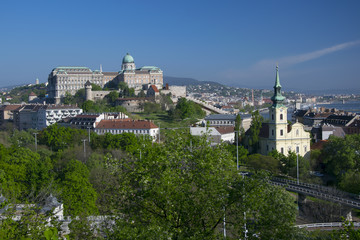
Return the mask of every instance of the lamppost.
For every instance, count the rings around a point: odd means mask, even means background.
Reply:
[[[90,139],[91,141],[90,136],[90,131],[91,127],[87,127],[88,131],[88,140],[90,144]]]
[[[85,139],[80,140],[83,142],[84,146],[84,159],[86,163],[86,147],[85,142],[88,140]]]
[[[161,137],[160,132],[161,126],[160,128],[161,124],[159,121],[159,130],[158,139],[158,143],[160,143],[160,139]]]
[[[246,225],[246,209],[244,209],[244,239],[247,239],[247,233],[248,231]],[[243,172],[240,172],[240,175],[241,173],[243,180],[244,178],[247,173]],[[245,189],[243,189],[244,191],[244,195],[243,199],[245,203]]]

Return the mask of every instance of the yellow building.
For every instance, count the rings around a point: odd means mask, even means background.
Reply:
[[[310,150],[310,133],[304,131],[304,127],[302,123],[297,122],[292,125],[288,124],[287,117],[287,108],[282,102],[286,99],[281,93],[281,87],[279,77],[278,67],[276,67],[276,77],[274,89],[274,94],[271,99],[273,103],[271,107],[269,107],[269,122],[263,123],[260,131],[259,138],[259,153],[266,155],[270,152],[275,149],[279,152],[287,155],[289,151],[293,151],[301,156],[305,156]]]

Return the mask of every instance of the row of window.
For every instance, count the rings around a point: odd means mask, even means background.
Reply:
[[[126,130],[120,129],[97,129],[96,132],[101,133],[108,133],[117,134],[126,133],[143,134],[149,134],[150,132],[150,130],[138,130],[130,129]]]
[[[300,153],[300,147],[298,146],[296,146],[295,151],[296,153]],[[283,146],[282,148],[281,146],[280,151],[282,154],[285,154]],[[304,149],[305,154],[307,151],[307,147],[305,144]],[[288,146],[288,151],[291,151],[292,150],[291,146]],[[267,144],[267,151],[269,151],[269,147]],[[272,147],[272,150],[274,150],[274,147]]]
[[[280,132],[280,136],[283,136],[284,134],[283,129],[281,129]],[[297,128],[296,132],[296,136],[299,136],[299,131]],[[274,136],[274,129],[272,129],[272,136]]]

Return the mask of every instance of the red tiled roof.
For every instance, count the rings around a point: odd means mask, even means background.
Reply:
[[[155,91],[153,92],[159,92],[158,88],[154,85],[151,85],[150,88],[151,88]]]
[[[232,126],[218,126],[220,127],[215,127],[216,130],[221,134],[234,133],[234,127]]]
[[[132,120],[116,119],[112,119],[110,120],[101,120],[99,124],[98,124],[96,128],[99,129],[147,129],[158,128],[155,124],[149,121],[141,120]]]
[[[0,110],[6,111],[10,111],[15,110],[22,106],[23,105],[15,104],[17,105],[12,104],[10,105],[4,105],[0,107]]]

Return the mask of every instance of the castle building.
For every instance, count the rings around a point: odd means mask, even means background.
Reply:
[[[163,85],[163,73],[161,69],[157,67],[153,66],[144,66],[140,68],[136,69],[136,66],[133,58],[128,52],[124,58],[123,57],[122,63],[122,67],[117,78],[117,82],[125,82],[131,88],[142,89],[143,85],[155,85],[158,89],[162,89]]]
[[[89,83],[98,85],[104,87],[106,83],[114,80],[117,83],[122,82],[126,82],[130,88],[134,88],[137,90],[141,90],[144,85],[156,85],[157,88],[162,89],[163,85],[163,74],[162,70],[154,66],[145,66],[137,69],[133,57],[127,53],[123,59],[122,62],[121,70],[117,72],[102,72],[102,69],[93,71],[87,67],[58,67],[53,69],[49,75],[48,80],[47,92],[49,97],[49,102],[51,103],[60,104],[61,98],[65,97],[66,93],[73,95],[80,89],[85,88],[85,83],[89,82]]]
[[[276,150],[282,154],[287,155],[290,150],[301,156],[305,156],[310,150],[310,134],[304,130],[304,125],[298,122],[290,125],[287,120],[287,107],[283,103],[285,98],[281,93],[281,87],[279,78],[278,65],[276,68],[276,76],[274,90],[274,94],[271,99],[273,104],[269,108],[269,122],[265,123],[262,123],[262,125],[259,136],[259,149],[260,153],[266,155],[273,150]]]
[[[65,97],[66,93],[73,95],[80,89],[84,88],[85,83],[88,81],[91,83],[96,84],[102,87],[107,83],[104,80],[104,75],[99,71],[93,71],[87,67],[58,67],[53,69],[49,75],[48,80],[47,92],[51,103],[60,104],[61,98]]]

